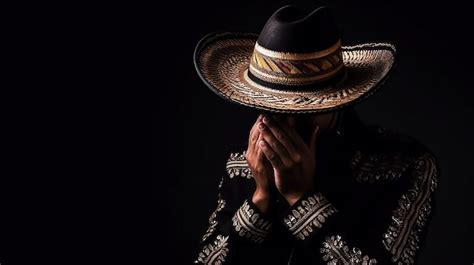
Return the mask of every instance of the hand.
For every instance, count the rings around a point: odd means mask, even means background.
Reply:
[[[258,141],[262,140],[261,135],[257,127],[260,122],[261,124],[262,116],[260,115],[250,131],[248,146],[246,153],[246,158],[249,168],[251,171],[256,183],[256,189],[252,197],[252,201],[262,213],[267,213],[270,204],[272,191],[275,185],[274,181],[273,168],[261,150],[257,145]]]
[[[258,144],[266,157],[273,167],[276,187],[291,206],[306,193],[313,189],[314,177],[316,164],[315,159],[316,144],[319,128],[317,125],[311,135],[310,143],[308,146],[294,128],[294,121],[291,117],[287,122],[278,121],[267,116],[266,115],[258,125],[262,140],[261,139]]]

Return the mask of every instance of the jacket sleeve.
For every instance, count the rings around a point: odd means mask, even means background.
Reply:
[[[243,193],[239,189],[239,184],[248,183],[251,179],[251,174],[245,164],[245,153],[241,154],[232,154],[227,163],[227,174],[222,178],[218,188],[217,206],[215,210],[209,217],[209,226],[202,238],[200,246],[200,251],[194,263],[203,264],[238,264],[239,254],[239,250],[243,248],[257,248],[266,238],[269,233],[272,226],[271,222],[264,216],[259,211],[248,196],[239,196]]]
[[[284,226],[301,247],[305,259],[310,260],[315,264],[320,264],[321,259],[330,264],[414,264],[419,245],[426,229],[426,224],[431,211],[432,194],[436,187],[438,171],[435,159],[431,154],[425,154],[414,161],[400,177],[408,179],[404,188],[395,188],[391,191],[380,191],[377,197],[367,197],[366,201],[357,210],[344,208],[338,209],[321,193],[308,194],[293,205],[283,219]],[[393,194],[393,199],[384,200],[383,198],[388,198]],[[385,209],[380,211],[372,209]],[[360,227],[365,227],[363,232]],[[365,226],[359,226],[362,222]]]

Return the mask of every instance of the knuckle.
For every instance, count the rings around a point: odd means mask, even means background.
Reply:
[[[284,140],[283,134],[281,132],[277,132],[275,135],[276,138],[281,141]]]
[[[271,128],[275,127],[274,126],[274,125],[273,121],[269,120],[264,124],[268,127]]]
[[[297,163],[301,163],[302,161],[302,156],[300,154],[296,154],[294,157],[294,162]]]
[[[273,153],[269,155],[269,159],[273,161],[277,160],[276,159],[276,155]]]
[[[271,145],[273,148],[277,148],[278,146],[278,142],[277,141],[273,141],[271,144]]]
[[[272,163],[276,166],[281,167],[282,165],[282,161],[279,159],[278,158],[276,155],[272,160]]]

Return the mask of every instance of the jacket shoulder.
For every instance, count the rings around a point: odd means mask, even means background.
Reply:
[[[414,138],[396,131],[377,126],[368,127],[368,133],[363,145],[357,150],[351,162],[351,166],[358,182],[374,182],[382,180],[391,180],[398,179],[405,171],[411,167],[415,167],[419,161],[429,161],[437,167],[436,159],[433,153],[425,146],[420,142]]]

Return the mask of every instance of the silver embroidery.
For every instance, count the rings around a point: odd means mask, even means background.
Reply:
[[[417,158],[408,154],[395,153],[375,154],[364,154],[359,151],[352,157],[351,166],[358,182],[368,182],[372,183],[381,180],[392,180],[399,179],[402,175],[410,166],[414,167],[412,182],[411,187],[406,193],[401,196],[398,202],[398,206],[393,212],[392,221],[382,239],[383,245],[392,255],[392,261],[407,264],[413,264],[415,261],[415,254],[419,248],[420,240],[420,233],[424,230],[431,211],[431,194],[435,189],[437,185],[437,171],[435,159],[432,155],[427,154],[420,158]],[[382,128],[377,134],[388,135],[395,133]]]
[[[218,224],[217,219],[217,214],[224,208],[226,203],[225,200],[221,199],[218,199],[217,204],[217,206],[213,213],[210,215],[209,220],[209,226],[202,238],[202,242],[203,242],[208,239],[211,234],[214,233],[214,232]]]
[[[362,252],[358,248],[354,248],[350,249],[340,236],[336,235],[337,236],[326,237],[322,247],[321,246],[320,252],[323,256],[323,260],[332,265],[346,264],[367,265],[377,264],[377,261],[375,259],[371,259],[366,255],[362,256]]]
[[[218,224],[217,219],[217,214],[225,207],[226,203],[224,199],[223,200],[220,191],[222,187],[224,179],[224,177],[222,177],[218,187],[219,192],[218,195],[217,207],[216,208],[209,218],[209,226],[208,228],[202,237],[201,242],[205,241],[214,233],[216,228]]]
[[[399,178],[407,168],[412,160],[409,156],[399,153],[385,154],[381,153],[375,154],[364,155],[358,150],[354,155],[351,162],[351,167],[358,182],[366,182],[373,183],[380,180],[394,180]]]
[[[205,246],[199,254],[197,260],[193,263],[212,264],[223,264],[227,256],[229,249],[227,248],[228,244],[227,240],[230,237],[226,236],[218,235],[213,242]]]
[[[248,169],[248,164],[245,157],[246,151],[244,151],[240,153],[231,153],[226,166],[227,172],[230,178],[234,178],[232,177],[237,176],[243,177],[249,179],[253,178],[253,177],[249,168]]]
[[[268,234],[271,228],[271,222],[263,218],[250,207],[248,201],[244,201],[243,205],[236,212],[233,217],[233,225],[237,233],[242,237],[248,238],[256,243],[262,243],[265,238]]]
[[[326,200],[322,194],[318,193],[310,196],[306,199],[302,200],[300,204],[294,209],[292,211],[283,221],[285,225],[289,230],[293,236],[300,240],[303,240],[319,229],[329,216],[337,212],[337,209],[330,203]]]
[[[381,180],[388,181],[398,179],[405,171],[415,158],[404,152],[399,152],[383,153],[385,152],[363,153],[357,150],[352,158],[350,166],[357,181],[361,183],[366,182],[373,183]],[[400,134],[383,127],[376,128],[377,137],[390,139],[392,137],[399,138]]]
[[[424,155],[421,159],[417,160],[414,166],[412,185],[406,194],[403,194],[398,203],[399,207],[394,210],[391,223],[386,233],[384,233],[382,241],[385,247],[392,255],[392,261],[396,262],[400,260],[407,264],[413,264],[415,261],[415,255],[419,247],[419,233],[423,231],[431,211],[431,194],[435,189],[437,185],[437,171],[435,159],[430,155]]]

